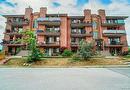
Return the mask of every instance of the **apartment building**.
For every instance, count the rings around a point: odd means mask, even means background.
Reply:
[[[17,54],[20,50],[25,49],[26,45],[21,43],[13,43],[18,39],[25,38],[19,32],[23,30],[27,30],[28,29],[32,30],[36,33],[37,41],[37,45],[40,50],[47,54],[51,56],[55,56],[62,52],[63,52],[64,49],[69,49],[75,52],[77,51],[79,44],[79,42],[83,39],[87,41],[87,42],[91,42],[94,41],[96,50],[104,52],[108,52],[112,54],[115,54],[120,55],[120,54],[128,51],[127,37],[126,36],[125,24],[124,20],[128,18],[127,16],[107,16],[105,12],[105,10],[100,9],[99,11],[98,9],[98,14],[92,14],[90,9],[86,9],[83,11],[84,15],[80,16],[75,16],[77,15],[71,16],[66,15],[68,14],[47,14],[47,9],[46,7],[42,7],[40,8],[40,12],[34,12],[33,14],[33,9],[29,7],[25,9],[25,14],[23,15],[2,15],[7,19],[5,32],[3,41],[4,49],[7,55],[13,55]]]

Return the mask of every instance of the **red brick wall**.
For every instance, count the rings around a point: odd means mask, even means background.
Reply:
[[[60,46],[63,48],[67,48],[68,47],[67,44],[68,46],[67,42],[68,38],[67,40],[68,37],[67,32],[67,17],[61,17],[61,26],[60,27],[61,31],[60,34],[61,32],[60,41]]]
[[[101,18],[102,23],[106,22],[106,17],[105,10],[101,9],[97,11],[99,12],[98,13]]]

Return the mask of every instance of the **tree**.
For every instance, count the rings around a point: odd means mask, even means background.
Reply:
[[[90,58],[92,58],[90,57],[94,55],[93,44],[94,43],[89,43],[83,40],[81,42],[80,40],[79,47],[78,52],[77,52],[81,57],[82,58],[85,60],[88,60]]]
[[[40,60],[42,56],[42,54],[38,48],[37,47],[36,40],[37,39],[33,38],[30,43],[30,51],[31,51],[28,57],[28,62],[30,63],[31,62],[35,62]]]
[[[26,30],[20,33],[23,35],[23,39],[22,37],[21,42],[26,44],[27,45],[27,49],[31,52],[28,53],[28,58],[27,62],[32,63],[30,62],[34,62],[40,60],[41,56],[42,58],[42,54],[39,49],[38,47],[37,49],[37,46],[36,37],[34,32],[30,30]]]
[[[24,30],[26,31],[22,31],[21,33],[23,36],[23,38],[21,40],[22,43],[26,44],[27,47],[25,48],[30,50],[32,47],[32,43],[34,42],[34,38],[36,43],[36,37],[33,31],[31,30]]]

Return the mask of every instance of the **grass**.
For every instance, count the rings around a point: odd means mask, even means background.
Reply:
[[[126,56],[123,57],[126,58],[130,59],[130,55],[126,55]]]
[[[123,57],[123,60],[126,61],[130,62],[130,55],[127,55]]]
[[[24,63],[26,63],[26,58],[13,58],[9,60],[5,65],[10,66],[14,66],[12,67],[16,66],[14,67],[23,66]]]
[[[39,61],[35,62],[37,63],[32,63],[30,67],[41,67],[56,66],[62,66],[60,67],[66,66],[64,67],[73,66],[87,66],[102,65],[122,65],[123,63],[124,62],[120,59],[112,59],[98,58],[93,58],[88,61],[72,61],[71,58],[44,58],[43,60]],[[9,61],[5,64],[6,66],[15,67],[25,67],[24,64],[25,62],[26,64],[26,58],[17,58],[13,59],[9,59],[11,60]]]

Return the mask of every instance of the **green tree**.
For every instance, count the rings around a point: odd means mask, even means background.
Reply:
[[[31,30],[25,30],[20,33],[24,36],[23,37],[21,40],[22,43],[26,44],[27,47],[25,48],[30,50],[32,47],[32,43],[34,42],[34,38],[36,42],[36,37],[33,31]]]
[[[82,40],[81,42],[80,40],[79,46],[78,53],[77,51],[78,55],[81,55],[79,56],[85,60],[89,60],[87,59],[91,58],[92,55],[93,57],[94,53],[95,55],[93,47],[93,43],[89,43],[84,40]]]
[[[35,62],[40,60],[42,56],[42,54],[38,48],[37,47],[36,40],[37,39],[33,38],[32,39],[30,42],[30,47],[29,47],[31,52],[30,53],[28,57],[28,62],[30,63],[31,62]]]
[[[29,63],[38,61],[38,59],[39,61],[42,56],[42,54],[39,49],[38,47],[37,49],[37,46],[36,37],[34,32],[30,30],[26,30],[20,33],[23,35],[23,39],[22,37],[21,42],[26,44],[27,48],[30,52],[28,54],[28,58],[27,62]]]

